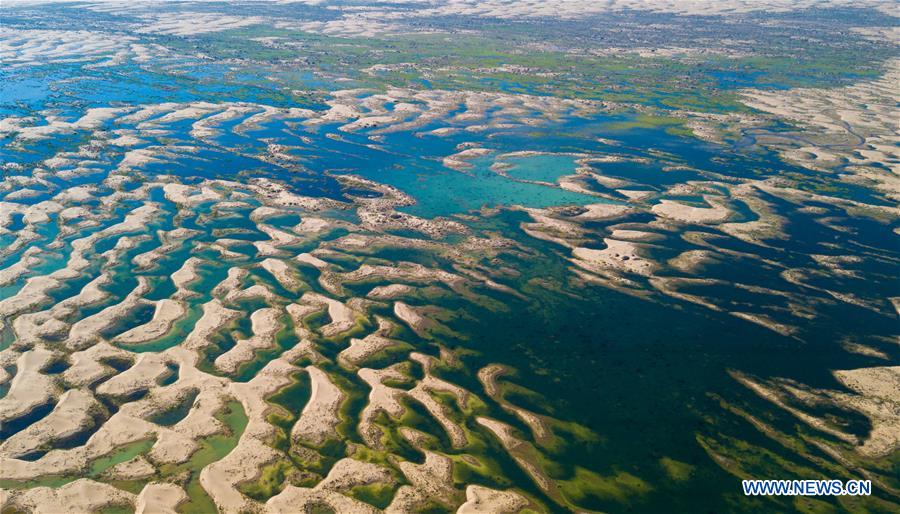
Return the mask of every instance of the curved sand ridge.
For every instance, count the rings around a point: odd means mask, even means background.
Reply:
[[[790,425],[773,425],[770,416],[760,416],[728,402],[721,402],[724,408],[753,425],[762,435],[780,444],[790,441],[797,442],[797,453],[812,461],[820,451],[839,464],[835,473],[845,479],[856,475],[872,481],[873,487],[896,493],[891,473],[875,463],[883,462],[896,452],[900,444],[898,437],[898,404],[895,392],[899,375],[897,367],[884,366],[832,371],[837,380],[835,388],[811,387],[797,381],[775,377],[764,379],[736,371],[731,372],[732,377],[758,396],[769,402],[790,420]],[[732,459],[729,448],[718,445],[714,437],[701,437],[699,441],[708,454],[730,473],[740,476],[746,474],[740,459]],[[863,430],[855,429],[851,420],[863,417],[867,422]]]

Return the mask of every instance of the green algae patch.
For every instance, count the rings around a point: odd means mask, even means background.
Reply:
[[[614,502],[621,505],[630,505],[651,492],[653,488],[650,484],[636,476],[627,472],[620,471],[608,476],[604,476],[597,473],[581,467],[576,467],[574,477],[569,480],[561,480],[557,482],[566,498],[573,504],[588,508],[597,508],[610,502]]]
[[[130,505],[124,505],[114,504],[101,508],[96,514],[133,514],[134,508]]]
[[[239,485],[238,490],[242,493],[251,498],[258,501],[264,502],[281,492],[290,474],[296,469],[289,461],[279,460],[275,462],[264,466],[260,469],[260,475],[256,480]]]
[[[668,478],[673,481],[678,482],[683,482],[689,480],[693,474],[694,470],[694,466],[668,457],[664,457],[660,459],[659,463]]]
[[[359,461],[375,464],[386,468],[390,470],[398,485],[403,485],[408,483],[405,476],[395,467],[396,455],[386,451],[372,449],[367,446],[352,443],[348,443],[347,456]]]
[[[410,376],[410,372],[406,372],[410,367],[406,367],[404,368],[396,368],[403,374],[405,378],[401,379],[389,378],[383,379],[382,384],[385,386],[406,391],[408,391],[415,387],[416,383],[416,379]],[[405,361],[403,364],[407,364]]]
[[[327,311],[327,307],[324,305],[320,305],[316,310],[309,313],[300,320],[303,327],[311,331],[317,332],[326,324],[330,321]]]
[[[359,315],[354,318],[353,326],[339,333],[329,336],[321,336],[321,341],[327,345],[322,348],[323,354],[333,358],[336,354],[336,350],[343,347],[353,337],[361,336],[375,328],[372,322],[364,315]]]
[[[216,506],[200,483],[200,472],[204,467],[225,457],[236,447],[241,436],[247,425],[249,420],[240,402],[234,400],[226,403],[223,409],[215,415],[216,419],[222,422],[228,429],[227,433],[213,435],[199,440],[200,448],[192,454],[188,462],[177,465],[165,465],[160,467],[160,474],[164,477],[179,475],[189,475],[185,489],[190,500],[178,506],[177,511],[182,514],[202,514],[210,512],[216,512]]]
[[[668,116],[656,116],[644,114],[636,114],[628,120],[612,122],[604,125],[604,128],[613,131],[627,131],[637,129],[664,129],[671,135],[693,135],[691,131],[685,127],[686,120],[685,119]]]
[[[501,463],[487,455],[476,456],[469,454],[443,454],[453,461],[453,470],[452,474],[455,486],[464,487],[469,484],[480,484],[494,488],[507,488],[515,484],[509,474],[509,465],[505,468]],[[490,449],[485,448],[485,453]]]
[[[543,417],[543,419],[547,426],[549,432],[548,437],[536,438],[536,444],[543,449],[555,455],[563,454],[573,447],[595,444],[601,441],[600,436],[581,424],[569,421],[561,421],[554,418]]]
[[[148,439],[137,441],[124,446],[117,449],[103,457],[94,460],[89,466],[88,477],[96,477],[111,468],[117,465],[128,461],[139,455],[146,453],[155,443],[155,439]]]
[[[55,475],[43,477],[33,480],[22,481],[16,480],[0,480],[0,488],[13,489],[28,489],[36,487],[60,487],[76,480],[83,478],[102,480],[101,475],[109,469],[117,465],[130,460],[137,456],[147,452],[155,443],[155,438],[149,438],[132,442],[117,448],[111,452],[90,462],[85,472],[74,475]]]
[[[374,506],[381,509],[386,508],[391,502],[396,491],[395,487],[388,484],[378,483],[354,486],[349,492],[349,496]]]

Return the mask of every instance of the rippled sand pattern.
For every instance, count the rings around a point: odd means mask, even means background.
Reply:
[[[103,2],[81,6],[103,30],[22,27],[31,9],[0,31],[1,78],[26,71],[60,78],[36,107],[28,103],[34,82],[14,83],[17,102],[0,104],[0,508],[4,512],[268,513],[565,512],[756,509],[771,505],[736,497],[741,478],[867,478],[879,489],[874,497],[776,504],[807,512],[895,510],[900,496],[896,460],[900,446],[900,368],[896,365],[900,259],[898,247],[897,59],[886,60],[880,73],[840,87],[735,88],[728,112],[673,107],[608,89],[604,95],[542,94],[515,83],[562,76],[494,57],[499,47],[466,48],[505,79],[462,90],[428,82],[453,66],[440,56],[410,64],[400,52],[426,44],[424,36],[468,34],[467,16],[577,25],[599,14],[757,16],[762,8],[791,12],[786,3],[461,1],[429,2],[414,14],[397,5],[354,9],[301,2],[305,15],[292,17],[280,6],[229,13],[198,4],[182,11]],[[353,43],[376,37],[395,37],[381,64],[368,63],[351,78],[328,75],[366,61]],[[325,40],[341,55],[336,64],[314,61],[306,49]],[[91,96],[91,80],[127,91],[113,101]],[[316,92],[283,86],[316,66]],[[743,51],[691,49],[688,57],[744,58]],[[650,51],[641,45],[641,59],[682,59],[682,51]],[[231,51],[250,36],[257,45],[252,59]],[[399,79],[427,67],[430,73],[413,86]],[[264,76],[278,87],[262,94],[251,87]],[[864,5],[884,12],[885,2]]]

